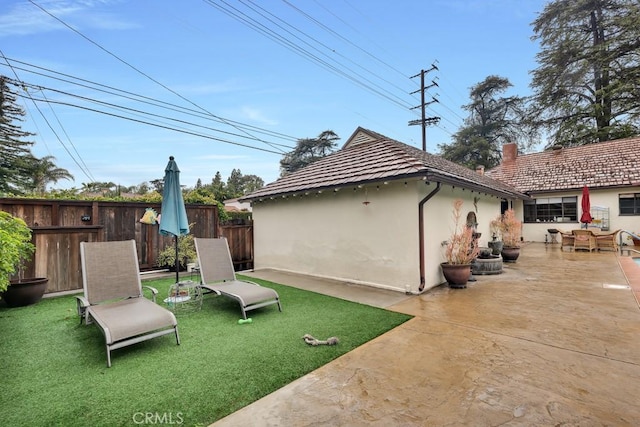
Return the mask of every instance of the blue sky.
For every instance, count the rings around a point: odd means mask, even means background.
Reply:
[[[441,116],[440,125],[427,128],[427,151],[436,152],[437,144],[448,143],[467,115],[460,107],[468,102],[469,88],[492,74],[507,77],[514,86],[509,94],[526,96],[538,47],[531,39],[531,23],[547,2],[540,0],[146,0],[4,0],[0,5],[0,73],[26,83],[21,102],[28,114],[23,129],[37,133],[33,150],[36,156],[54,155],[57,165],[67,169],[76,177],[74,182],[60,181],[56,188],[79,187],[89,181],[108,181],[127,186],[162,177],[169,156],[174,155],[180,168],[182,185],[193,186],[199,177],[206,184],[219,170],[225,180],[233,168],[262,177],[266,183],[277,180],[282,153],[291,150],[297,138],[311,138],[330,128],[341,137],[340,147],[359,125],[411,145],[422,147],[420,126],[408,126],[408,122],[419,118],[419,92],[419,78],[409,78],[435,65],[439,68],[427,74],[427,84],[436,79],[438,86],[428,90],[427,100],[436,97],[440,102],[428,105],[427,117]]]

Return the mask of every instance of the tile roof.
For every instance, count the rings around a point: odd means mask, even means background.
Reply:
[[[486,171],[487,175],[511,185],[519,191],[527,193],[536,193],[579,189],[586,185],[591,188],[608,188],[640,185],[640,137],[631,138],[597,143],[576,147],[557,149],[537,153],[518,155],[513,162],[504,161],[500,166]]]
[[[342,149],[314,162],[308,166],[275,181],[240,199],[248,200],[321,190],[375,182],[379,182],[412,178],[424,178],[430,181],[446,183],[506,198],[528,198],[508,185],[432,154],[424,152],[416,148],[359,127]]]

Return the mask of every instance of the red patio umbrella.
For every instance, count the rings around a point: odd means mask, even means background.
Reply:
[[[590,213],[590,198],[588,186],[584,185],[582,191],[582,200],[581,204],[582,210],[582,214],[580,220],[580,222],[585,224],[585,229],[588,223],[591,223],[593,219]]]

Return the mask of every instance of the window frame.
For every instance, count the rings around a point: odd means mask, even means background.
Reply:
[[[620,216],[640,216],[640,193],[618,193],[618,207]],[[629,200],[629,199],[633,200],[631,208],[632,212],[628,212],[630,206],[623,206],[622,201],[625,200]]]
[[[578,223],[578,196],[549,196],[547,197],[541,197],[523,201],[524,219],[524,223]],[[559,218],[563,219],[560,221],[556,220]]]

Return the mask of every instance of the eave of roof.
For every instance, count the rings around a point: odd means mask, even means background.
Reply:
[[[527,199],[528,196],[501,182],[446,160],[439,156],[427,153],[410,146],[374,133],[379,138],[344,148],[270,184],[240,199],[251,200],[338,189],[344,187],[399,180],[422,179],[433,182],[440,182],[504,198],[515,199]]]

